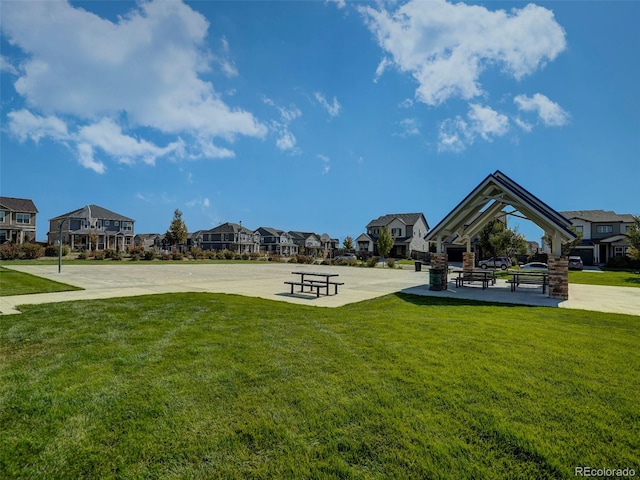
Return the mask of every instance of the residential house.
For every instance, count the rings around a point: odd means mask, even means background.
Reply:
[[[366,226],[367,231],[356,238],[355,242],[357,251],[363,253],[370,255],[377,255],[377,241],[381,232],[383,227],[387,227],[389,231],[394,239],[394,244],[389,254],[391,257],[402,258],[415,258],[428,252],[428,245],[424,238],[429,230],[429,226],[423,213],[406,213],[404,214],[390,214],[384,215],[373,220]]]
[[[290,231],[288,232],[293,239],[294,243],[298,246],[299,252],[307,255],[316,256],[324,255],[324,248],[321,236],[312,232]]]
[[[580,255],[585,265],[594,265],[603,264],[613,257],[626,255],[629,245],[626,234],[634,222],[633,215],[629,214],[618,214],[612,211],[596,210],[584,210],[580,211],[565,211],[560,213],[570,221],[577,232],[582,234],[582,242],[569,254]]]
[[[260,250],[264,252],[287,256],[296,255],[299,249],[298,245],[295,244],[293,237],[290,233],[280,230],[268,227],[259,227],[256,231],[260,238]]]
[[[204,250],[228,250],[240,253],[255,253],[259,252],[260,246],[260,235],[246,228],[239,224],[227,222],[212,229],[201,232],[201,238],[198,239],[199,247]]]
[[[36,241],[36,216],[38,211],[33,201],[29,199],[16,198],[10,197],[0,197],[0,244],[4,243],[8,241],[14,243],[21,244],[28,241]]]
[[[136,234],[134,238],[134,244],[137,246],[142,246],[145,251],[149,251],[160,252],[163,247],[164,235],[156,233],[149,233],[145,234]]]
[[[53,244],[60,240],[60,232],[62,232],[62,243],[70,246],[71,250],[82,249],[98,250],[111,249],[124,252],[129,246],[134,245],[134,220],[130,218],[96,205],[87,205],[81,208],[50,219],[48,238],[49,243]]]

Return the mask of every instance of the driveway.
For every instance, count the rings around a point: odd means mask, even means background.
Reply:
[[[129,263],[86,265],[63,265],[61,274],[57,270],[57,265],[13,265],[8,268],[83,288],[79,291],[0,297],[0,314],[18,313],[18,305],[121,297],[178,292],[211,292],[235,294],[321,307],[337,307],[397,292],[478,300],[490,302],[556,307],[640,315],[640,289],[629,287],[608,287],[570,284],[568,301],[553,300],[541,294],[539,287],[520,288],[514,293],[503,280],[485,290],[473,287],[456,288],[451,281],[447,291],[435,292],[428,289],[428,271],[416,272],[412,269],[365,268],[250,262],[240,264],[223,264]],[[345,284],[340,287],[338,295],[316,297],[309,294],[290,294],[290,287],[283,282],[294,279],[293,271],[339,272],[339,280]]]

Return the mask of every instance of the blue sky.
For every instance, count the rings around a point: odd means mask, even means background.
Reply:
[[[74,2],[1,0],[0,194],[33,199],[39,210],[37,239],[45,241],[50,217],[93,203],[135,219],[136,233],[166,232],[175,208],[181,209],[189,231],[207,229],[230,220],[254,229],[262,226],[356,237],[370,220],[386,213],[423,212],[432,228],[487,175],[499,169],[557,210],[603,209],[640,215],[640,29],[640,1],[495,2],[452,3],[436,1],[361,2],[323,1]],[[513,221],[528,239],[538,240],[541,231],[525,222]]]

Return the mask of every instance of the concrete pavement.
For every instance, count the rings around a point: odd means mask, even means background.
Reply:
[[[640,289],[629,287],[608,287],[570,284],[568,301],[553,300],[542,294],[540,287],[525,286],[512,293],[504,280],[498,280],[497,284],[485,290],[475,286],[458,288],[450,281],[448,291],[430,291],[428,287],[428,271],[416,272],[412,269],[395,269],[340,267],[329,266],[248,262],[244,264],[139,263],[84,265],[63,265],[62,272],[57,273],[57,265],[12,265],[8,268],[83,288],[78,291],[0,297],[0,314],[19,313],[18,305],[112,298],[178,292],[206,292],[229,293],[321,307],[336,307],[397,292],[502,303],[555,307],[640,315]],[[293,279],[292,271],[315,271],[340,273],[339,281],[346,283],[339,288],[339,294],[318,297],[308,294],[290,294],[290,287],[282,282]]]

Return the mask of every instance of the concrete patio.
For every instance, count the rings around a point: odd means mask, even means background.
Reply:
[[[321,307],[337,307],[398,292],[418,295],[477,300],[489,302],[590,310],[595,311],[640,315],[640,289],[631,287],[610,287],[570,284],[569,299],[563,301],[551,299],[541,293],[541,287],[523,286],[513,293],[505,281],[499,279],[495,285],[483,290],[479,285],[456,288],[451,280],[446,291],[430,291],[428,270],[417,272],[411,269],[365,268],[248,262],[244,264],[139,263],[84,265],[63,265],[62,272],[58,274],[57,265],[12,265],[7,268],[83,288],[78,291],[0,297],[0,314],[19,313],[18,305],[111,298],[179,292],[211,292],[235,294]],[[290,294],[290,287],[283,282],[292,279],[291,271],[315,271],[340,273],[339,280],[344,283],[338,294],[316,298],[315,294]]]

